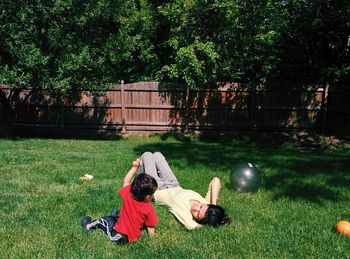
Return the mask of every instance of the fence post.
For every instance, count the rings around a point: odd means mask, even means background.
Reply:
[[[328,101],[327,102],[329,86],[328,82],[324,88],[323,86],[322,101],[321,107],[322,109],[321,113],[322,123],[322,132],[324,133],[327,129],[327,123]]]
[[[121,103],[122,111],[121,109],[122,129],[122,134],[125,134],[126,133],[125,120],[125,107],[124,92],[125,94],[124,87],[124,82],[125,81],[121,80]]]
[[[251,86],[250,93],[251,96],[250,101],[249,118],[249,124],[250,136],[252,136],[254,128],[254,115],[255,107],[254,109],[255,103],[255,98],[256,88],[255,84]]]
[[[189,115],[189,95],[190,89],[188,85],[186,87],[185,105],[185,133],[188,133]]]
[[[64,130],[65,127],[64,123],[65,125],[64,118],[64,114],[65,110],[64,103],[62,95],[59,95],[60,101],[60,126],[61,130]]]

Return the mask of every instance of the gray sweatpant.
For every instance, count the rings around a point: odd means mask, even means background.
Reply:
[[[164,189],[168,188],[179,187],[180,185],[176,177],[172,171],[170,167],[162,153],[158,152],[153,153],[149,152],[145,152],[141,157],[142,163],[142,167],[140,167],[138,173],[145,173],[154,177],[158,185],[158,189]]]

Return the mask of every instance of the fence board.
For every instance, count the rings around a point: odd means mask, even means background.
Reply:
[[[347,86],[337,86],[331,91],[329,91],[328,96],[327,109],[326,116],[325,121],[326,119],[325,125],[326,129],[331,132],[335,132],[343,135],[350,136],[350,91]]]
[[[24,90],[20,95],[20,100],[29,99],[24,104],[20,101],[14,106],[15,114],[15,125],[22,127],[26,126],[31,127],[73,128],[93,128],[112,129],[128,131],[139,130],[168,130],[172,129],[207,130],[249,130],[316,129],[333,130],[350,135],[350,97],[348,91],[338,92],[328,92],[321,88],[315,91],[308,90],[302,91],[284,87],[280,89],[274,88],[261,90],[259,86],[255,89],[235,84],[224,84],[216,89],[210,89],[190,90],[186,99],[187,91],[185,87],[173,83],[153,82],[142,82],[130,84],[121,84],[108,91],[102,92],[92,92],[85,90],[77,91],[68,97],[62,98],[42,93],[36,93],[29,96],[30,90]]]

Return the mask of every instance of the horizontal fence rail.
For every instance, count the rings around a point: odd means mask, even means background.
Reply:
[[[83,90],[77,91],[66,97],[54,96],[41,92],[33,93],[29,90],[25,90],[20,93],[19,101],[13,105],[14,114],[13,125],[22,128],[80,129],[94,129],[115,130],[123,132],[132,131],[211,130],[244,130],[248,131],[269,130],[304,129],[331,130],[348,135],[350,131],[349,118],[350,105],[349,93],[328,92],[326,87],[315,90],[293,90],[286,87],[280,88],[262,89],[235,84],[226,84],[215,89],[190,90],[185,87],[173,83],[153,82],[142,82],[131,84],[120,84],[107,91],[94,92]]]

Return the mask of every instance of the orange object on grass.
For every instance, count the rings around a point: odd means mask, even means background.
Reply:
[[[340,233],[341,234],[347,235],[350,236],[350,222],[348,221],[339,221],[336,225],[336,231]]]

